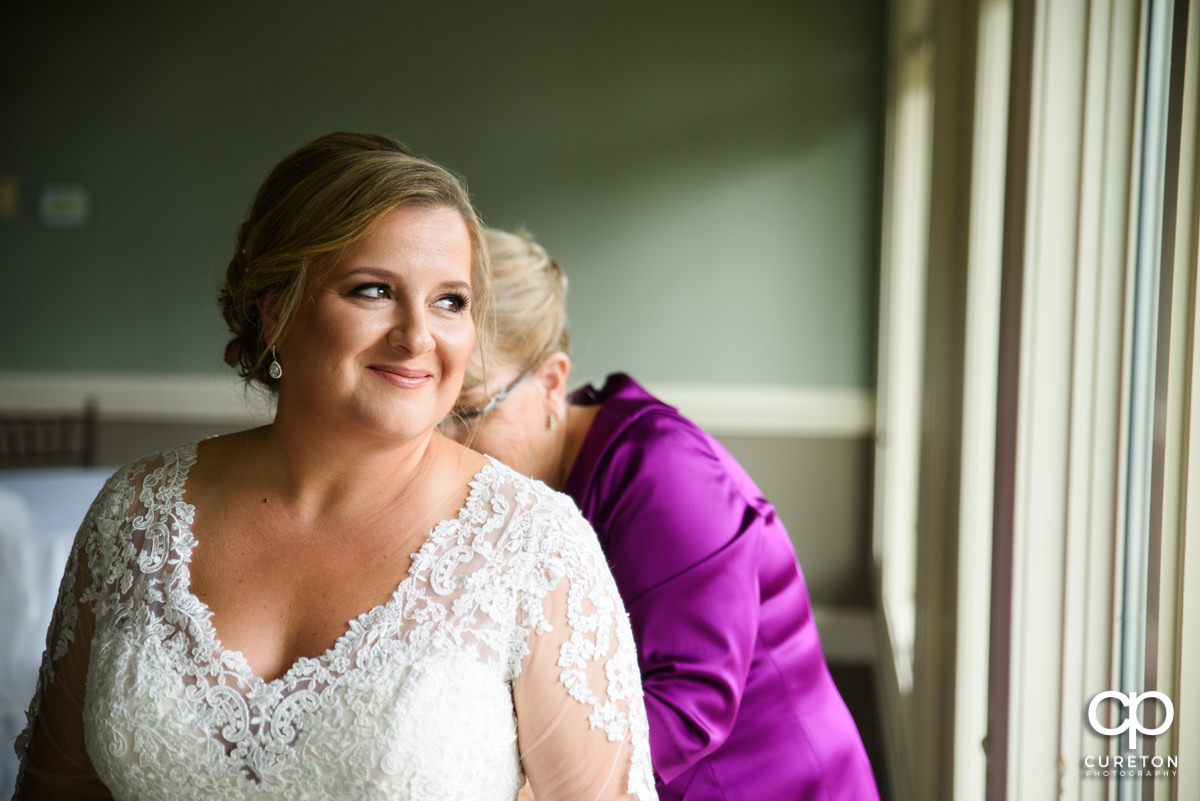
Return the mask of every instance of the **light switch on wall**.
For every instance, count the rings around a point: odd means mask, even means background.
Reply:
[[[49,227],[64,228],[72,228],[84,226],[88,220],[90,212],[90,202],[88,190],[81,185],[67,184],[54,184],[43,187],[40,202],[41,219],[43,224]]]

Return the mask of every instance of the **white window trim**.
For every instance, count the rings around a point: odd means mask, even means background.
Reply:
[[[1196,154],[1200,146],[1200,16],[1193,4],[1188,23],[1180,142],[1171,318],[1170,353],[1165,417],[1160,588],[1158,598],[1159,643],[1157,657],[1157,685],[1175,701],[1176,724],[1156,740],[1156,754],[1177,754],[1181,768],[1176,781],[1161,778],[1154,783],[1155,798],[1178,801],[1200,797],[1200,773],[1189,767],[1200,763],[1200,687],[1194,679],[1200,674],[1200,543],[1200,314],[1200,160]]]
[[[912,706],[913,672],[916,619],[915,592],[921,406],[924,371],[925,290],[929,250],[928,242],[932,164],[934,68],[933,6],[924,0],[899,0],[892,5],[889,28],[888,82],[881,250],[879,347],[877,377],[873,550],[880,663],[879,687],[892,792],[898,800],[909,797],[918,775],[914,760],[922,751],[914,736],[918,722]]]
[[[985,623],[990,619],[996,414],[1009,93],[1010,89],[1012,18],[1011,0],[984,0],[980,4],[977,28],[975,97],[971,165],[966,341],[965,345],[956,610],[953,797],[967,801],[984,798],[987,765],[984,745],[988,729],[989,628]]]

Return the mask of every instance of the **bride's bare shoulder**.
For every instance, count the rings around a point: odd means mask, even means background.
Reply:
[[[453,481],[466,483],[470,481],[491,462],[487,457],[450,439],[438,435],[435,441],[437,444],[439,460]]]
[[[259,428],[210,437],[197,443],[195,464],[189,469],[187,485],[188,494],[194,498],[230,483],[229,479],[236,474],[241,481],[245,481],[244,468],[261,437],[263,429]]]

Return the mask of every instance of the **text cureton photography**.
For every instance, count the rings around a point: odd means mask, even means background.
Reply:
[[[1114,777],[1118,778],[1173,777],[1178,775],[1178,754],[1165,755],[1142,753],[1146,746],[1146,737],[1153,738],[1168,731],[1174,720],[1174,705],[1166,694],[1156,691],[1122,693],[1110,690],[1099,693],[1092,698],[1088,706],[1087,719],[1092,730],[1103,737],[1116,737],[1127,732],[1127,739],[1117,741],[1118,750],[1123,744],[1130,754],[1088,754],[1081,759],[1084,777]],[[1105,725],[1100,709],[1104,701],[1111,701],[1110,709],[1115,708],[1119,723],[1114,726]],[[1152,710],[1160,706],[1162,710],[1161,720],[1155,717]],[[1139,748],[1138,734],[1142,737]]]

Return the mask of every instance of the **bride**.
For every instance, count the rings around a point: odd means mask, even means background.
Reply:
[[[16,745],[22,763],[17,798],[222,799],[513,799],[527,777],[537,799],[654,797],[646,719],[628,620],[592,530],[566,498],[443,437],[434,429],[456,402],[480,323],[487,320],[489,269],[480,223],[456,178],[384,136],[338,133],[320,138],[286,157],[265,180],[240,231],[220,301],[232,335],[224,359],[278,396],[272,424],[155,454],[118,470],[97,499],[80,528],[62,584],[27,728]]]

